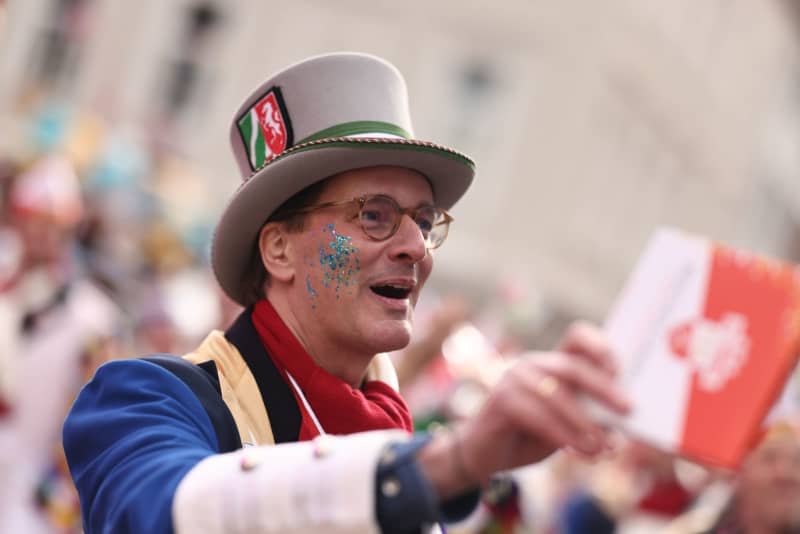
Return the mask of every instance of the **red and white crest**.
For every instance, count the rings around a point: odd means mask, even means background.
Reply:
[[[718,391],[741,370],[750,351],[750,342],[747,332],[747,317],[736,313],[727,313],[718,321],[701,318],[680,324],[668,334],[668,341],[673,354],[682,359],[686,359],[698,376],[698,386],[707,391]]]
[[[288,134],[282,111],[273,89],[259,101],[254,107],[265,143],[268,149],[271,154],[278,154],[282,152],[287,148],[288,142]]]
[[[238,121],[238,128],[249,158],[251,166],[254,170],[261,167],[264,163],[292,146],[292,132],[291,123],[278,87],[271,87]]]

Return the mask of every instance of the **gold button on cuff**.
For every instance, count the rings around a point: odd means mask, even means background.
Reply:
[[[388,447],[381,455],[380,461],[381,465],[386,465],[390,464],[396,460],[397,456],[394,450]]]
[[[391,477],[383,481],[381,486],[381,490],[384,496],[389,497],[393,497],[397,496],[400,492],[402,488],[400,482],[395,478]]]

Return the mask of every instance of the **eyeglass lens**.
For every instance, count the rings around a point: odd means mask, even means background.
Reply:
[[[360,222],[365,232],[374,239],[382,240],[388,238],[398,229],[403,212],[408,212],[421,231],[429,248],[434,248],[440,245],[446,236],[447,230],[447,224],[442,224],[445,218],[442,212],[431,206],[423,206],[414,209],[404,210],[390,197],[380,196],[366,198],[360,212]]]

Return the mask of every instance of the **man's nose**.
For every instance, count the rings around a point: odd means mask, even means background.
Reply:
[[[428,252],[424,237],[419,227],[409,214],[402,214],[396,234],[392,236],[390,254],[393,258],[406,261],[410,263],[414,264],[424,259]]]

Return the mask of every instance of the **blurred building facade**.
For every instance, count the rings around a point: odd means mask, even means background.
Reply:
[[[272,71],[306,56],[334,50],[355,50],[378,54],[394,62],[407,77],[417,136],[449,143],[475,157],[479,171],[473,189],[454,211],[456,221],[447,246],[437,252],[437,269],[431,282],[443,292],[455,288],[480,300],[504,277],[532,290],[542,325],[577,315],[601,320],[653,228],[666,223],[740,247],[800,261],[800,63],[798,29],[789,0],[710,0],[706,2],[635,0],[596,3],[573,0],[510,0],[497,4],[471,1],[407,2],[206,0],[13,0],[7,4],[0,37],[0,151],[24,151],[32,116],[46,102],[82,115],[85,144],[91,145],[92,125],[121,137],[153,159],[180,157],[181,164],[150,185],[168,197],[174,217],[188,219],[199,212],[209,228],[238,179],[227,141],[230,117],[242,97]],[[169,181],[187,167],[197,183]]]

